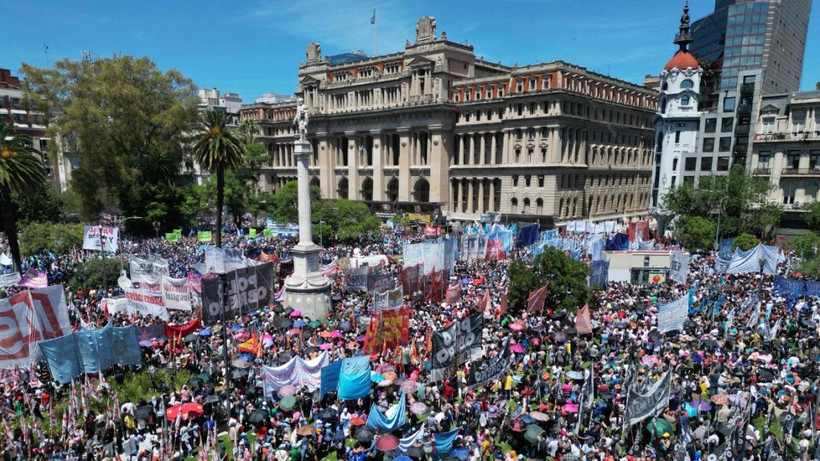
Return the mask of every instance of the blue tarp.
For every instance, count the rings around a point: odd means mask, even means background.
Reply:
[[[608,279],[609,261],[601,260],[596,261],[592,261],[590,273],[590,277],[589,282],[590,286],[597,285],[601,287],[605,287],[608,283]]]
[[[402,427],[407,422],[406,413],[406,400],[405,395],[402,391],[400,398],[399,403],[393,406],[383,413],[379,410],[376,404],[372,404],[366,423],[367,426],[382,432],[392,432]]]
[[[763,273],[769,275],[775,274],[777,263],[780,257],[780,252],[779,247],[760,244],[755,247],[747,251],[741,251],[738,247],[735,251],[726,272],[734,274],[756,272],[761,272],[761,261],[763,261]]]
[[[370,363],[369,356],[362,356],[343,360],[340,372],[339,381],[339,390],[338,395],[340,400],[354,400],[365,396],[370,393]]]
[[[328,392],[337,391],[339,386],[340,376],[342,364],[342,360],[337,360],[327,365],[321,369],[319,395],[320,399]]]
[[[820,281],[805,280],[776,277],[774,281],[774,287],[787,298],[797,298],[803,296],[820,296]]]
[[[132,325],[127,327],[115,327],[107,326],[101,329],[76,332],[59,338],[40,342],[39,346],[50,367],[52,375],[55,380],[63,384],[68,383],[79,375],[84,373],[91,374],[103,371],[117,364],[128,365],[137,365],[141,363],[141,357],[135,327]]]
[[[628,234],[624,233],[617,233],[608,239],[606,245],[605,249],[608,251],[625,251],[629,249],[629,239]]]
[[[519,229],[517,233],[516,240],[516,248],[522,248],[533,244],[538,241],[538,225],[539,224],[535,223]]]
[[[438,433],[434,433],[435,444],[436,454],[440,456],[449,453],[452,449],[452,445],[458,435],[458,430],[451,430],[453,431]]]

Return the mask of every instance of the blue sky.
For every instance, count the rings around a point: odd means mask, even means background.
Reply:
[[[348,0],[343,2],[312,0],[246,0],[234,2],[206,0],[77,1],[65,0],[39,1],[0,1],[4,43],[0,50],[0,67],[18,70],[22,62],[40,66],[64,57],[79,59],[84,49],[105,57],[114,53],[148,56],[164,69],[176,68],[200,86],[239,93],[247,104],[266,92],[293,93],[299,61],[304,59],[307,42],[319,41],[324,55],[359,49],[373,54],[373,30],[369,20],[374,6],[377,14],[376,34],[379,54],[404,50],[405,39],[414,39],[416,19],[422,15],[436,16],[438,33],[446,31],[450,40],[473,44],[476,55],[492,61],[521,65],[560,59],[639,84],[647,73],[657,74],[676,49],[671,42],[678,26],[683,2],[678,0],[411,0]],[[810,21],[801,89],[813,89],[820,76],[820,6],[814,5]],[[690,0],[691,16],[696,19],[711,11],[715,0]],[[43,51],[48,44],[48,57]]]

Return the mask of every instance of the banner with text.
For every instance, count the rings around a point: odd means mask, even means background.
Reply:
[[[219,277],[201,279],[201,288],[203,307],[202,312],[204,321],[213,322],[222,319],[230,319],[245,312],[262,309],[269,305],[273,302],[274,291],[273,286],[273,264],[269,262],[254,266],[235,270],[224,274],[228,282],[228,306],[226,311],[223,307],[222,298],[222,284]]]
[[[113,228],[97,226],[85,226],[83,240],[83,249],[109,252],[114,253],[118,251],[118,228]]]
[[[68,315],[65,297],[62,285],[54,285],[49,287],[24,291],[5,299],[0,300],[0,318],[2,318],[0,329],[0,369],[19,367],[23,368],[37,361],[41,357],[38,345],[40,341],[58,338],[71,333],[72,329]]]
[[[169,320],[168,312],[164,304],[162,295],[143,289],[133,289],[131,290],[125,290],[125,297],[127,301],[127,311],[128,315],[133,315],[138,314],[142,316],[150,315],[156,317],[165,321]]]

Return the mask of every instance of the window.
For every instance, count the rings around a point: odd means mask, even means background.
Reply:
[[[536,200],[536,214],[540,214],[539,215],[543,213],[543,199],[539,198],[537,199]]]
[[[682,81],[680,87],[684,89],[688,89],[693,88],[694,85],[692,80],[690,79],[686,79]]]
[[[533,128],[529,128],[528,131],[528,139],[531,140],[535,140],[536,134],[536,130]]]
[[[721,120],[721,132],[731,132],[733,125],[734,120],[733,117],[723,117]]]
[[[705,119],[705,130],[704,128],[705,133],[715,133],[716,131],[716,120],[715,118]]]
[[[684,106],[688,106],[690,103],[690,97],[687,95],[685,95],[681,97],[681,105]]]
[[[729,169],[729,157],[718,157],[717,162],[717,171],[728,171]]]
[[[517,212],[518,201],[517,200],[515,197],[513,197],[510,202],[511,208],[511,212],[512,214],[516,214]]]
[[[725,98],[724,99],[723,108],[723,112],[733,112],[735,108],[736,97],[727,97]]]
[[[694,171],[696,170],[696,166],[697,158],[691,157],[689,157],[685,159],[685,171]]]
[[[763,169],[768,169],[770,166],[771,155],[770,151],[761,151],[758,156],[758,168]]]
[[[794,112],[792,115],[792,133],[795,134],[803,133],[805,127],[806,113],[804,112]]]
[[[801,155],[800,156],[800,151],[789,151],[787,155],[786,166],[787,169],[791,169],[796,170],[799,168],[800,159]]]
[[[791,205],[794,203],[794,199],[795,187],[793,186],[783,186],[783,205]]]
[[[530,175],[526,175],[524,176],[525,180],[525,185],[526,187],[530,187],[531,181],[531,177]]]
[[[660,112],[661,114],[665,114],[666,110],[666,99],[664,98],[662,98],[660,102]],[[605,115],[604,116],[605,118]]]
[[[547,149],[545,148],[541,148],[541,162],[546,162],[547,160]]]
[[[721,137],[719,143],[719,151],[722,152],[727,152],[731,150],[731,137]]]
[[[529,198],[525,198],[523,201],[523,208],[522,213],[525,214],[529,214],[530,200]]]
[[[744,76],[743,79],[743,84],[752,84],[756,82],[756,75],[750,75],[748,76]],[[762,52],[762,48],[760,52],[761,54]]]
[[[715,139],[713,138],[704,138],[703,143],[703,151],[706,152],[713,152],[714,150],[714,143]]]
[[[809,158],[809,169],[815,171],[820,171],[820,150],[811,151]]]
[[[770,134],[774,132],[775,117],[762,117],[762,127],[761,134]]]
[[[515,139],[517,140],[521,140],[523,136],[523,131],[520,129],[516,129],[515,134]]]
[[[680,131],[676,131],[675,134],[675,144],[679,144],[680,142]]]
[[[673,161],[672,170],[675,171],[677,170],[678,163],[678,159],[676,157]]]
[[[517,187],[518,185],[518,175],[513,175],[512,177],[513,183],[513,187]]]
[[[711,171],[712,167],[713,158],[711,157],[702,157],[701,160],[701,164],[700,171]]]

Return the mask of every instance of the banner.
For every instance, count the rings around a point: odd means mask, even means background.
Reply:
[[[313,359],[306,361],[298,356],[293,358],[283,365],[272,367],[263,366],[264,390],[264,394],[267,398],[271,398],[280,388],[286,385],[291,385],[299,389],[305,386],[311,393],[320,386],[321,378],[321,369],[329,363],[329,356],[326,350],[318,356]]]
[[[165,236],[167,241],[171,243],[175,243],[179,241],[180,237],[181,236],[174,232],[170,233],[166,233]]]
[[[585,304],[578,312],[576,317],[575,326],[578,335],[592,334],[592,330],[590,310],[588,304]]]
[[[197,238],[199,242],[211,242],[212,240],[212,235],[211,231],[198,231],[197,234]]]
[[[536,313],[541,312],[544,308],[545,301],[546,301],[548,285],[546,284],[534,292],[530,292],[528,296],[527,313]]]
[[[608,273],[610,261],[604,260],[599,260],[595,261],[592,261],[590,272],[590,276],[589,283],[591,287],[597,285],[601,287],[605,287],[608,283]]]
[[[112,228],[97,226],[85,226],[83,240],[83,250],[89,250],[98,251],[102,250],[106,252],[114,253],[118,251],[118,228],[114,227]],[[102,243],[101,240],[101,233],[102,235]]]
[[[481,357],[482,332],[484,325],[483,313],[475,313],[464,319],[457,320],[448,328],[433,333],[433,353],[432,360],[431,381],[439,381],[444,379],[448,370],[469,360],[475,360]]]
[[[401,345],[407,345],[409,338],[409,308],[404,307],[397,309],[391,309],[380,311],[377,316],[371,322],[365,335],[364,349],[364,353],[368,355],[377,354],[388,349],[394,349]]]
[[[223,289],[220,277],[208,278],[201,278],[202,301],[203,305],[202,314],[204,320],[211,323],[223,319],[229,319],[248,311],[262,309],[273,302],[273,263],[267,262],[259,265],[235,270],[224,275],[228,283],[228,303],[227,310],[223,309],[222,296]]]
[[[191,296],[191,290],[189,278],[173,278],[166,276],[162,276],[162,295],[164,304],[167,309],[188,311],[192,311]]]
[[[55,380],[63,384],[68,383],[82,374],[97,374],[115,365],[125,365],[132,366],[142,364],[135,326],[131,325],[127,327],[115,327],[107,326],[101,329],[81,331],[58,338],[41,342],[40,347],[48,363],[52,375]]]
[[[62,285],[55,285],[46,288],[23,291],[5,299],[0,299],[0,368],[26,367],[40,359],[39,341],[59,338],[72,332],[72,328],[69,319]]]
[[[658,309],[658,331],[664,333],[669,331],[682,330],[684,322],[686,321],[688,314],[688,301],[687,296],[683,296],[675,300],[667,303],[660,303]]]
[[[626,409],[626,419],[629,426],[635,425],[648,418],[654,416],[668,405],[670,394],[670,386],[671,372],[667,371],[660,380],[654,383],[647,393],[641,394],[630,388],[628,399],[629,404]]]
[[[508,370],[511,364],[511,355],[509,347],[509,338],[505,338],[500,351],[495,357],[486,357],[472,364],[466,377],[467,384],[466,385],[469,390],[482,385],[499,376],[507,370]]]
[[[143,316],[151,315],[165,321],[169,320],[168,313],[163,301],[163,296],[160,294],[155,294],[143,289],[133,289],[131,290],[125,290],[125,297],[127,301],[127,312],[129,316],[136,314]]]
[[[384,270],[380,268],[368,272],[367,277],[367,291],[372,293],[392,290],[394,287],[392,276]]]
[[[638,240],[643,241],[650,241],[649,230],[649,222],[645,220],[643,221],[635,221],[629,222],[628,227],[628,234],[630,242],[634,242]]]
[[[379,409],[377,403],[372,403],[366,422],[367,426],[382,432],[387,433],[396,431],[407,423],[406,411],[406,397],[402,391],[400,398],[399,403],[390,407],[383,414]]]
[[[345,285],[345,290],[348,292],[366,292],[368,287],[368,276],[369,270],[368,266],[364,266],[357,268],[349,268],[347,274],[347,281]]]
[[[670,277],[671,279],[680,283],[686,283],[688,274],[689,257],[688,253],[682,253],[674,252],[671,254],[670,271]]]
[[[153,276],[170,276],[170,267],[169,262],[167,259],[156,257],[152,265]]]
[[[343,359],[339,376],[338,397],[341,400],[355,400],[370,394],[371,388],[371,377],[370,359],[369,355]]]
[[[538,235],[539,225],[537,223],[527,226],[519,228],[516,238],[516,248],[522,248],[533,244],[538,241]]]
[[[153,265],[150,261],[143,259],[137,257],[132,255],[130,258],[129,269],[130,267],[130,276],[131,280],[138,283],[143,276],[149,276],[153,275]]]
[[[399,281],[402,286],[404,293],[408,295],[411,299],[415,299],[421,295],[423,286],[420,282],[420,278],[423,271],[421,264],[411,265],[407,265],[406,262],[399,277]]]
[[[403,293],[402,286],[393,290],[390,290],[374,294],[373,306],[373,310],[377,312],[388,309],[397,309],[403,305]]]
[[[326,393],[331,392],[335,392],[338,390],[340,379],[340,375],[343,362],[341,359],[328,364],[320,370],[320,376],[319,399],[323,398]]]
[[[405,267],[417,265],[421,264],[422,276],[440,270],[453,271],[458,254],[458,242],[456,238],[445,237],[441,237],[433,241],[424,242],[412,244],[405,244],[403,247],[403,260]]]
[[[166,327],[167,323],[163,323],[141,326],[136,326],[136,333],[138,341],[149,341],[155,339],[161,339],[166,337]]]
[[[11,286],[17,285],[21,278],[20,274],[17,272],[10,272],[12,273],[0,274],[0,288],[5,288]]]
[[[460,282],[458,282],[454,285],[448,287],[446,297],[446,302],[449,307],[459,302],[461,298],[461,289],[462,287]]]
[[[184,325],[178,325],[164,324],[164,336],[171,338],[182,338],[198,331],[201,329],[201,321],[199,318],[195,318]]]
[[[254,239],[252,238],[256,238],[257,234],[257,230],[256,228],[252,228],[250,229],[249,230],[249,238]]]
[[[20,281],[18,285],[23,287],[30,288],[44,288],[48,286],[47,274],[34,268],[30,268],[23,276]]]

